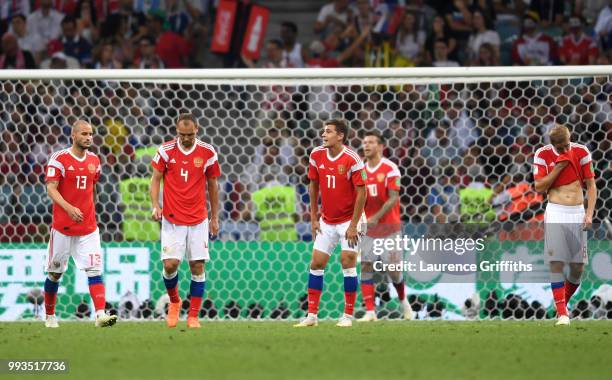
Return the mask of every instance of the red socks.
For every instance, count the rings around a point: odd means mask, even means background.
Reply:
[[[172,303],[176,303],[180,302],[180,299],[178,291],[178,287],[174,287],[174,288],[167,289],[167,292],[169,296],[171,304]]]
[[[199,316],[199,312],[201,308],[202,302],[202,297],[192,296],[191,295],[190,302],[190,308],[188,313],[188,317],[193,317],[197,318]]]
[[[50,293],[46,292],[44,293],[44,297],[45,311],[46,315],[54,315],[55,313],[55,308],[57,296],[57,293]]]
[[[373,283],[366,282],[362,282],[361,286],[362,296],[367,311],[374,311],[375,309],[375,289]]]
[[[357,294],[357,292],[349,292],[345,291],[345,301],[344,314],[350,315],[352,316],[354,312],[354,305],[356,300]]]
[[[309,288],[308,291],[308,313],[315,314],[319,313],[318,312],[319,304],[322,291],[321,290]]]
[[[574,294],[580,285],[580,283],[576,284],[573,283],[567,280],[566,280],[564,285],[565,289],[565,299],[566,305],[568,304],[571,298]]]
[[[565,287],[563,282],[559,283],[553,283],[552,291],[556,309],[557,311],[557,316],[568,315],[566,304],[566,298]]]
[[[401,283],[393,283],[393,285],[397,292],[399,301],[403,301],[405,298],[405,288],[404,281],[399,282]]]
[[[96,311],[105,309],[105,289],[104,284],[100,282],[101,283],[90,284],[89,287],[90,294]]]

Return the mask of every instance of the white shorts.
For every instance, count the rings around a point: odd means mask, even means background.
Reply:
[[[402,258],[402,251],[394,250],[388,250],[384,249],[384,241],[388,239],[395,241],[400,234],[400,232],[396,232],[385,237],[377,237],[363,236],[361,243],[361,262],[370,262],[372,263],[380,260],[384,263],[389,264],[396,264],[401,262]],[[376,248],[377,248],[375,253],[375,241],[377,241]]]
[[[342,251],[348,251],[359,252],[359,244],[354,247],[349,247],[348,241],[345,237],[346,231],[350,225],[350,221],[339,224],[333,225],[325,223],[322,219],[319,220],[321,233],[318,233],[315,240],[313,248],[326,254],[331,255],[336,246],[340,243]]]
[[[101,271],[103,267],[102,252],[100,240],[99,228],[87,235],[79,236],[71,236],[65,235],[55,229],[51,229],[50,239],[48,249],[48,256],[45,267],[45,272],[62,273],[66,271],[68,263],[70,257],[72,257],[76,265],[79,270],[97,270]]]
[[[546,262],[557,261],[568,263],[588,263],[587,244],[587,232],[583,228],[585,212],[583,205],[571,206],[565,206],[548,202],[545,212],[545,258]]]
[[[190,226],[176,225],[162,218],[161,239],[162,252],[161,257],[162,260],[171,259],[183,260],[184,255],[188,261],[202,260],[209,261],[209,251],[208,247],[209,239],[209,227],[207,219],[199,224]]]

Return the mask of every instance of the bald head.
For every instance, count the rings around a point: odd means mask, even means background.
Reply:
[[[72,126],[71,135],[73,142],[73,147],[80,148],[78,149],[86,150],[90,148],[92,144],[93,140],[93,129],[90,123],[84,120],[77,120]]]

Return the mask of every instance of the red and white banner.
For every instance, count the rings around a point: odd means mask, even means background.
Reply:
[[[218,5],[212,41],[210,51],[217,53],[228,53],[231,48],[232,35],[237,11],[238,1],[234,0],[220,0]]]
[[[241,54],[253,60],[259,59],[262,46],[264,41],[269,18],[270,12],[267,8],[255,4],[251,6],[248,23],[243,38],[243,42],[241,50]]]

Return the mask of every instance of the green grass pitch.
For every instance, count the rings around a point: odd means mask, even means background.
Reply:
[[[187,330],[182,320],[177,328],[168,330],[162,322],[129,323],[121,322],[109,329],[95,329],[92,323],[63,322],[58,330],[45,329],[43,323],[0,323],[0,359],[68,359],[71,373],[62,375],[0,375],[0,378],[103,379],[312,379],[316,380],[329,379],[539,379],[611,379],[612,321],[573,321],[569,328],[554,328],[553,321],[407,322],[382,322],[366,324],[354,324],[353,328],[336,328],[333,322],[322,322],[318,327],[297,329],[287,322],[204,322],[201,330]]]

